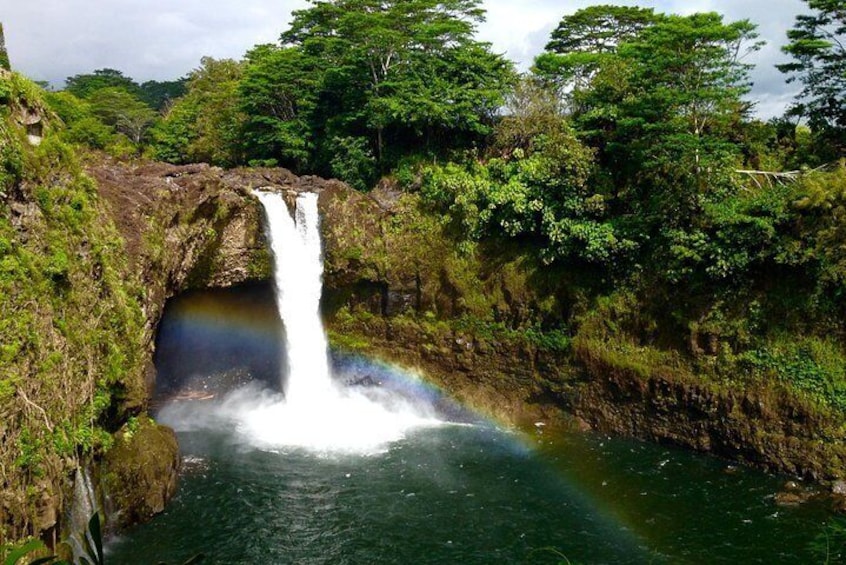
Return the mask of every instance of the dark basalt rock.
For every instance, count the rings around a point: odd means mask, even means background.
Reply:
[[[116,511],[109,516],[109,521],[113,526],[124,527],[148,520],[163,510],[176,491],[180,461],[175,433],[169,428],[158,425],[148,418],[139,418],[137,430],[126,427],[116,435],[116,444],[106,455],[101,468],[102,483],[107,497]]]

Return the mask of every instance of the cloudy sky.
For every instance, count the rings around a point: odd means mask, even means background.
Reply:
[[[32,78],[61,86],[66,77],[104,67],[117,68],[140,82],[150,79],[165,80],[180,77],[197,66],[202,56],[240,58],[252,45],[275,41],[288,24],[292,10],[306,7],[307,0],[0,0],[0,21],[4,22],[7,47],[14,66]],[[792,98],[797,87],[785,84],[784,77],[772,65],[785,60],[779,49],[796,15],[805,9],[804,0],[603,0],[482,0],[488,12],[487,20],[479,29],[479,38],[492,43],[496,51],[503,53],[525,70],[545,44],[551,31],[563,15],[593,4],[610,3],[651,7],[659,11],[685,14],[701,11],[719,11],[729,20],[748,18],[758,25],[761,37],[768,44],[749,61],[757,65],[753,77],[755,85],[750,98],[758,101],[757,113],[763,117],[778,115]]]

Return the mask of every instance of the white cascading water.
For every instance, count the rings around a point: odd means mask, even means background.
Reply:
[[[307,405],[324,400],[331,391],[332,386],[327,355],[327,340],[319,314],[323,268],[319,227],[319,219],[316,193],[301,194],[296,200],[296,222],[291,216],[282,195],[258,192],[258,196],[265,209],[268,221],[271,249],[276,261],[275,275],[277,308],[285,325],[288,372],[286,398],[289,405]]]
[[[285,328],[288,375],[285,400],[270,393],[247,389],[231,395],[219,408],[224,416],[235,421],[239,429],[250,442],[266,449],[302,448],[321,453],[372,453],[384,450],[387,444],[402,439],[410,429],[440,424],[429,406],[413,406],[408,402],[376,387],[370,390],[338,389],[332,381],[329,365],[327,341],[319,311],[323,270],[316,194],[300,194],[296,202],[296,221],[292,217],[282,196],[274,193],[255,192],[266,210],[268,235],[275,261],[275,280],[279,312]]]

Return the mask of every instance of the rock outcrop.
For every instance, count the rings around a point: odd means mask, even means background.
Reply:
[[[677,371],[661,370],[644,376],[610,363],[594,352],[576,351],[583,376],[573,395],[565,400],[566,406],[594,429],[690,448],[776,472],[828,483],[843,478],[846,471],[846,448],[840,423],[834,414],[828,414],[782,387],[755,385],[742,390],[715,386],[680,376]]]
[[[203,164],[179,166],[146,162],[131,164],[110,160],[90,164],[86,171],[96,182],[100,196],[109,204],[115,224],[124,238],[131,270],[137,272],[144,290],[142,307],[146,326],[146,356],[148,360],[148,389],[152,391],[154,374],[151,363],[156,328],[168,298],[193,289],[223,288],[253,281],[269,280],[272,276],[271,260],[263,229],[261,205],[251,191],[258,189],[280,192],[287,195],[292,205],[298,192],[318,192],[324,213],[332,207],[331,201],[361,198],[343,183],[309,176],[299,177],[284,169],[261,168],[225,170]]]
[[[109,522],[117,527],[124,527],[146,521],[163,510],[176,491],[180,461],[176,436],[169,428],[157,425],[146,417],[141,417],[116,434],[115,446],[107,452],[100,469],[101,483],[108,505],[115,510],[109,517]]]

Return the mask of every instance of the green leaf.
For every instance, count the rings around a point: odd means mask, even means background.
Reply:
[[[44,543],[39,540],[31,540],[9,554],[4,562],[4,565],[16,565],[21,558],[32,552],[39,550],[46,549]]]
[[[103,565],[104,561],[103,553],[102,536],[99,513],[95,512],[90,519],[88,525],[88,531],[91,540],[94,544],[94,548],[92,548],[89,539],[89,535],[84,536],[85,548],[86,552],[93,562],[94,565]]]

